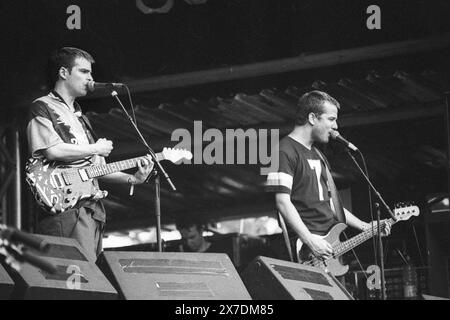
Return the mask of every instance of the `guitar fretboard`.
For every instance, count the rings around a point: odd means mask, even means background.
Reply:
[[[136,157],[138,158],[126,159],[128,160],[119,161],[103,165],[98,165],[87,168],[86,171],[90,179],[91,178],[95,178],[99,177],[113,173],[122,171],[137,167],[139,162],[146,157]],[[162,160],[162,154],[157,152],[156,157],[158,161]]]
[[[366,241],[371,238],[378,233],[378,229],[377,225],[373,225],[372,227],[351,238],[350,239],[340,243],[333,247],[334,252],[334,256],[337,257],[347,252]],[[380,230],[383,230],[386,224],[387,223],[392,225],[398,222],[391,219],[381,221],[380,226]]]

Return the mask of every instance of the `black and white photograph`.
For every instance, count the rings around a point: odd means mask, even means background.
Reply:
[[[302,300],[450,300],[450,2],[446,0],[70,0],[0,0],[0,300],[158,300],[163,319],[218,318],[273,318],[290,316],[282,301],[294,307]]]

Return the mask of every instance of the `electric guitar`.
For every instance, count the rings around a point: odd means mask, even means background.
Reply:
[[[333,254],[331,258],[324,260],[315,256],[309,248],[300,241],[300,239],[297,240],[297,251],[299,262],[306,265],[318,267],[335,276],[342,276],[348,272],[349,266],[345,266],[337,259],[342,255],[347,252],[373,237],[378,231],[377,225],[374,225],[370,228],[351,238],[343,242],[340,241],[340,235],[348,226],[344,223],[338,223],[330,229],[330,231],[322,238],[330,243],[333,249]],[[392,225],[399,221],[407,220],[412,216],[418,216],[420,211],[417,206],[407,206],[393,209],[396,220],[392,218],[380,221],[380,230],[383,230],[386,224]]]
[[[145,157],[139,157],[103,165],[96,165],[73,168],[69,168],[64,166],[57,166],[54,162],[43,159],[29,159],[26,165],[26,180],[38,204],[47,211],[54,214],[61,213],[68,209],[73,208],[81,200],[101,199],[107,196],[108,192],[100,190],[94,182],[94,178],[98,178],[105,175],[137,167],[139,162]],[[182,149],[164,148],[162,152],[156,154],[157,161],[168,160],[175,163],[183,159],[191,160],[192,156],[192,152]]]

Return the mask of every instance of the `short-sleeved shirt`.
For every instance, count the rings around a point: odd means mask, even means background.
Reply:
[[[81,145],[95,143],[94,135],[91,131],[88,119],[82,115],[81,108],[77,102],[74,103],[74,109],[73,111],[57,93],[54,91],[47,95],[39,98],[34,101],[31,106],[28,115],[27,127],[26,129],[30,155],[34,158],[45,158],[42,151],[61,143],[67,143]],[[57,162],[54,165],[64,165],[68,167],[105,164],[104,158],[97,155],[69,163]],[[93,217],[97,220],[104,222],[106,218],[105,212],[103,206],[99,201],[88,201],[83,203],[83,207],[88,207],[94,210]],[[99,183],[94,179],[95,184]]]
[[[272,172],[268,174],[266,186],[266,191],[276,193],[285,193],[290,195],[293,204],[299,213],[302,220],[311,233],[321,235],[325,235],[333,225],[338,222],[331,208],[330,199],[330,191],[328,184],[325,164],[317,153],[314,148],[310,149],[289,136],[287,136],[280,141],[279,148],[279,168],[277,172]],[[291,237],[295,237],[290,227],[288,225],[288,232]]]

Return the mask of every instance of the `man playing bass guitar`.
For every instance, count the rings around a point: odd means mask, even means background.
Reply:
[[[266,185],[266,190],[275,194],[276,207],[286,222],[291,244],[292,252],[298,252],[297,239],[308,247],[313,255],[324,260],[332,258],[334,248],[323,237],[331,228],[339,222],[334,212],[336,205],[331,200],[328,174],[326,170],[326,158],[314,147],[314,143],[328,143],[331,135],[338,127],[337,123],[339,103],[325,92],[317,91],[312,91],[303,95],[298,102],[298,108],[293,131],[281,140],[279,146],[279,171],[269,173]],[[347,210],[343,209],[344,220],[347,225],[361,231],[371,228],[371,224],[362,221]],[[390,232],[390,224],[383,224],[382,233],[387,236]]]

